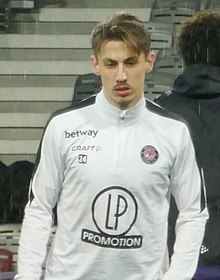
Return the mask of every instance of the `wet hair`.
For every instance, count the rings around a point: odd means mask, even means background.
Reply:
[[[179,34],[177,34],[177,45],[180,54],[186,66],[199,63],[209,64],[217,66],[220,66],[220,13],[206,10],[207,11],[201,11],[196,14],[192,17],[183,22],[180,27]]]
[[[142,51],[146,56],[149,53],[151,40],[150,35],[144,23],[135,16],[131,14],[123,12],[119,12],[112,16],[105,21],[100,23],[93,29],[91,37],[91,43],[94,54],[97,56],[101,49],[103,43],[114,40],[115,41],[123,41],[127,46],[135,51],[139,55]]]

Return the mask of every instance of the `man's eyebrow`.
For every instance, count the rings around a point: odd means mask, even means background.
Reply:
[[[118,62],[116,60],[109,58],[105,57],[107,58],[103,58],[103,61],[105,61],[108,62],[106,61],[111,62]]]
[[[138,60],[138,56],[134,55],[136,56],[132,56],[124,59],[124,62],[131,61],[137,61]],[[104,63],[105,62],[108,62],[117,63],[117,60],[116,60],[106,57],[107,58],[103,58]]]
[[[124,60],[125,62],[128,61],[138,61],[138,56],[132,56],[130,57],[129,57]]]

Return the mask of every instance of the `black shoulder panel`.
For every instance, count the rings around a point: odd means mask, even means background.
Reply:
[[[146,101],[146,108],[153,113],[157,114],[163,117],[169,118],[179,121],[184,122],[186,125],[186,121],[178,115],[174,113],[167,110],[156,103],[147,99],[145,99]]]

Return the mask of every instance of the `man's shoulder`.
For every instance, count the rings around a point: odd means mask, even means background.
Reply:
[[[154,101],[149,101],[151,100],[146,99],[146,108],[151,112],[161,117],[166,119],[170,119],[175,121],[185,123],[185,119],[182,118],[182,117],[175,113],[168,110],[158,103]]]
[[[76,104],[60,109],[51,114],[49,121],[51,121],[53,119],[58,117],[63,118],[68,117],[72,114],[74,114],[78,112],[83,109],[87,110],[87,108],[95,103],[95,99],[96,97],[97,96],[93,95],[92,96],[81,101]]]

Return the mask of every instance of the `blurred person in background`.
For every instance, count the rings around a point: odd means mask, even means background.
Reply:
[[[210,217],[207,225],[200,256],[199,263],[201,267],[198,271],[195,279],[213,280],[220,279],[220,171],[220,73],[220,13],[215,11],[199,11],[195,16],[183,22],[177,36],[177,46],[184,63],[184,70],[176,79],[171,91],[153,100],[166,109],[179,115],[185,119],[190,128],[196,152],[197,159],[201,165],[206,186],[208,206]],[[174,229],[175,217],[178,213],[173,202],[170,213],[170,221],[169,242],[170,254],[172,254],[175,237]],[[205,274],[204,270],[201,266],[216,266],[214,276]]]

